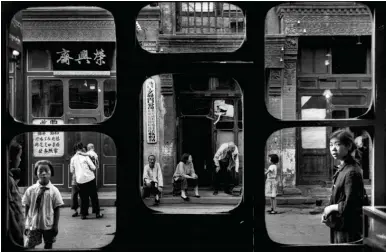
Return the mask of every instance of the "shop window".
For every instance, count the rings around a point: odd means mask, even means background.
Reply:
[[[103,151],[103,155],[107,157],[116,156],[116,149],[114,141],[109,136],[105,135],[103,139],[103,145],[102,147]]]
[[[34,49],[30,49],[32,50],[28,50],[28,71],[48,71],[52,70],[51,60],[51,56],[49,51],[48,50]]]
[[[208,115],[210,114],[211,106],[211,99],[193,98],[186,96],[179,98],[179,102],[180,110],[182,115]]]
[[[369,38],[362,37],[362,42],[360,36],[355,37],[341,38],[336,38],[332,47],[332,74],[365,74],[367,69],[367,50],[370,46]],[[354,60],[355,64],[351,64]]]
[[[300,61],[299,59],[300,71],[302,73],[311,73],[324,74],[328,73],[328,68],[329,62],[325,61],[329,59],[325,57],[328,53],[328,49],[326,48],[312,48],[303,47],[305,48],[300,48]]]
[[[366,103],[366,96],[362,95],[348,95],[346,96],[332,96],[331,103],[334,105],[346,105],[344,106],[353,105],[365,105]]]
[[[96,79],[70,79],[69,82],[69,107],[72,109],[96,109],[98,106],[98,93],[101,92],[100,88]]]
[[[114,108],[115,110],[117,92],[116,91],[116,80],[114,79],[108,79],[104,81],[104,113],[105,117],[109,117],[113,114]]]
[[[35,117],[61,117],[63,114],[63,84],[61,80],[35,80],[37,79],[31,81],[31,88],[32,110],[32,115]]]

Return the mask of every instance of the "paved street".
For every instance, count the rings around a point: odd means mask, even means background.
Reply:
[[[73,249],[82,248],[100,248],[110,243],[113,239],[115,235],[110,235],[115,232],[116,224],[116,207],[101,207],[104,218],[100,219],[95,219],[95,213],[88,216],[89,218],[81,221],[80,216],[76,217],[72,217],[73,212],[74,211],[67,207],[61,208],[59,227],[59,231],[56,242],[53,246],[53,248]],[[35,248],[44,248],[43,243]],[[90,212],[91,214],[91,207]]]
[[[329,244],[330,231],[328,227],[320,223],[320,214],[313,215],[309,213],[312,209],[308,208],[284,208],[278,207],[277,210],[280,214],[272,215],[266,213],[266,225],[268,233],[271,239],[277,242],[288,244]],[[271,207],[266,207],[267,211]]]

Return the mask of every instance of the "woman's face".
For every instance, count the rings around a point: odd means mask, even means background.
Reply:
[[[332,138],[330,141],[330,152],[333,158],[337,160],[344,160],[344,158],[348,155],[349,149],[352,147],[350,146],[346,146],[342,143],[341,143],[339,139],[335,138]]]
[[[192,163],[192,157],[193,156],[189,155],[187,163],[189,164]]]
[[[49,183],[51,175],[51,171],[48,165],[42,164],[41,166],[40,164],[37,170],[37,175],[39,179],[40,184],[45,185]]]

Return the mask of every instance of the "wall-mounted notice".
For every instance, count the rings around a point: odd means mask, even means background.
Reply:
[[[146,111],[147,139],[147,143],[155,143],[157,142],[156,125],[156,119],[157,119],[156,115],[155,88],[155,81],[150,78],[145,81],[145,90],[146,98],[145,96]]]
[[[64,155],[64,132],[33,132],[33,153],[34,157],[60,157]],[[52,119],[36,119],[31,123],[42,125],[53,125],[64,124],[64,120]]]

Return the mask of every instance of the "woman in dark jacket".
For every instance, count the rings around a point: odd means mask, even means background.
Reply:
[[[333,177],[333,183],[332,194],[330,200],[330,205],[325,208],[321,221],[331,228],[331,243],[351,243],[358,241],[362,238],[362,210],[364,194],[364,188],[362,174],[362,170],[357,162],[352,155],[356,148],[352,134],[346,130],[339,130],[332,133],[330,137],[330,150],[332,157],[341,162],[337,170]]]

